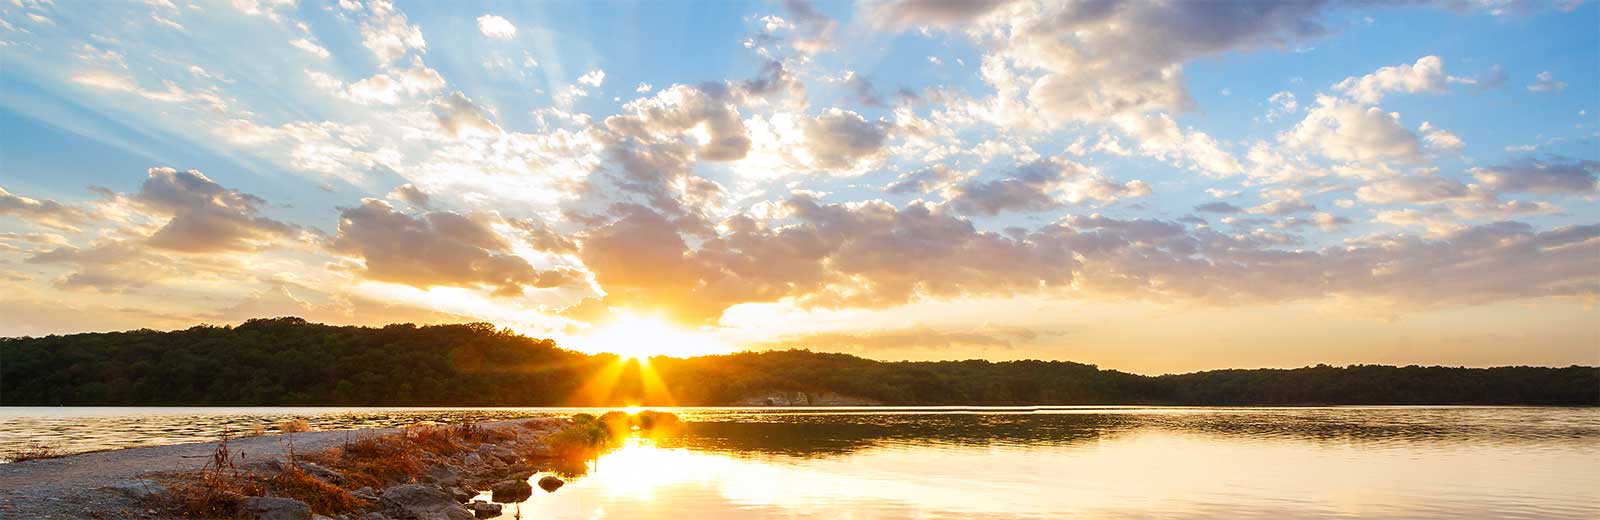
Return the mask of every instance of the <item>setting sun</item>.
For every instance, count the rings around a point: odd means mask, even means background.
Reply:
[[[641,359],[659,355],[682,357],[728,353],[731,349],[710,335],[678,326],[659,316],[624,313],[612,321],[574,339],[574,347],[590,353],[613,353],[626,358]]]

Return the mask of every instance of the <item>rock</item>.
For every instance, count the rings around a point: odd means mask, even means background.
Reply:
[[[378,512],[368,512],[359,517],[359,520],[392,520],[387,516]]]
[[[518,502],[527,498],[532,495],[532,488],[525,479],[502,480],[492,485],[491,489],[493,500],[497,502]]]
[[[553,492],[564,485],[564,481],[558,477],[552,476],[544,476],[537,481],[540,488],[548,492]]]
[[[524,452],[533,457],[544,458],[553,458],[559,456],[559,452],[552,446],[546,443],[533,443],[530,447],[525,448]]]
[[[344,475],[340,472],[309,462],[300,461],[296,463],[297,467],[319,480],[332,484],[339,484],[343,483],[345,479]]]
[[[464,458],[463,462],[470,467],[477,467],[482,465],[484,461],[483,457],[477,453],[471,453]]]
[[[371,502],[377,502],[379,498],[371,487],[367,486],[352,491],[352,495],[358,498]]]
[[[244,510],[249,517],[259,520],[311,520],[312,516],[309,505],[301,501],[287,498],[267,497],[248,497],[244,503]]]
[[[427,471],[425,475],[426,478],[447,488],[457,485],[460,481],[460,477],[455,472],[448,468],[442,467],[435,467]]]
[[[447,490],[457,502],[465,503],[472,499],[476,494],[458,487],[452,487]]]
[[[477,450],[477,454],[486,457],[491,457],[507,463],[515,462],[519,458],[516,451],[506,446],[490,443],[486,443]]]
[[[475,502],[472,505],[473,514],[478,518],[487,518],[497,516],[502,514],[503,506],[499,504],[479,502]]]
[[[380,505],[386,515],[403,520],[465,520],[473,518],[472,513],[463,508],[448,494],[434,486],[419,484],[406,484],[389,488],[384,491],[380,500]]]
[[[108,486],[108,489],[127,497],[137,500],[145,500],[166,492],[165,487],[156,481],[145,479],[140,479],[121,483]]]
[[[330,517],[323,515],[317,514],[313,514],[311,520],[336,520],[332,517]]]

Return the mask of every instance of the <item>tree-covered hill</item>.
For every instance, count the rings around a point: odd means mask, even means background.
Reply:
[[[880,362],[847,355],[795,350],[650,360],[648,368],[607,355],[588,355],[558,348],[553,341],[532,339],[480,323],[421,327],[405,324],[377,328],[328,326],[293,318],[252,320],[235,327],[201,326],[169,333],[149,330],[0,339],[0,405],[384,405],[525,406],[641,404],[722,405],[777,392],[828,394],[895,405],[1163,404],[1204,405],[1397,404],[1495,404],[1600,405],[1600,369],[1593,367],[1542,368],[1534,367],[1469,368],[1364,366],[1212,371],[1178,375],[1143,376],[1061,361],[1007,361]]]

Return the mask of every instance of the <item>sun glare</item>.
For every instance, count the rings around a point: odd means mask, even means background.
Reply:
[[[644,316],[627,313],[591,332],[575,339],[574,347],[592,353],[609,352],[623,357],[642,360],[658,355],[681,357],[726,353],[730,351],[728,347],[708,334],[683,328],[657,316]]]

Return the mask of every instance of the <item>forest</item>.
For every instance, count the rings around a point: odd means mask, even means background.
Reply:
[[[1243,405],[1600,405],[1600,368],[1579,366],[1471,368],[1367,365],[1218,370],[1148,377],[1065,361],[877,361],[849,355],[798,350],[750,352],[679,359],[659,357],[642,362],[560,349],[553,340],[529,338],[485,323],[425,326],[399,324],[378,328],[314,324],[298,318],[253,319],[237,326],[200,326],[169,332],[146,330],[0,339],[0,406],[108,405],[237,406],[507,406],[723,405],[774,392],[828,393],[889,405]]]

